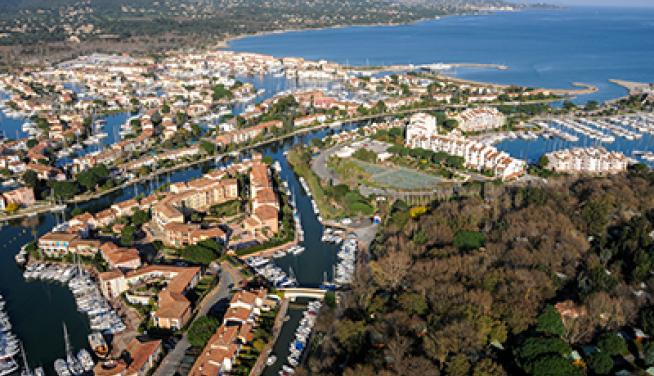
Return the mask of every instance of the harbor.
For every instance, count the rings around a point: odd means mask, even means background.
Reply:
[[[43,367],[47,376],[55,376],[54,360],[66,358],[66,347],[62,331],[62,322],[66,324],[71,348],[92,350],[89,345],[88,337],[94,332],[88,315],[79,311],[76,296],[69,286],[53,279],[31,278],[31,274],[25,274],[14,259],[23,245],[48,231],[69,216],[71,208],[61,213],[45,214],[18,222],[12,221],[0,229],[0,235],[7,240],[0,252],[0,291],[8,302],[7,307],[8,314],[14,326],[14,333],[24,344],[31,368]],[[315,138],[321,138],[348,127],[322,129],[299,135],[256,149],[272,159],[280,165],[280,176],[293,194],[297,212],[297,220],[304,232],[304,239],[294,251],[286,253],[283,257],[273,258],[269,263],[287,275],[294,274],[299,286],[308,287],[323,287],[325,281],[333,281],[335,266],[339,260],[338,253],[340,248],[334,241],[323,242],[323,226],[314,213],[311,199],[303,190],[298,179],[289,166],[284,155],[285,150],[297,143],[308,143]],[[216,165],[215,160],[170,173],[158,182],[139,183],[132,187],[80,205],[81,208],[99,210],[115,202],[126,200],[140,193],[149,192],[168,182],[184,181],[201,176],[203,171]],[[284,341],[286,332],[296,330],[285,323],[280,341]],[[44,306],[53,314],[41,315]],[[282,346],[287,349],[290,341]]]

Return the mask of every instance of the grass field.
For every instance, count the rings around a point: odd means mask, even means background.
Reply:
[[[438,177],[402,167],[388,167],[376,165],[353,159],[354,162],[365,171],[372,183],[381,187],[403,190],[416,190],[432,188],[443,180]]]

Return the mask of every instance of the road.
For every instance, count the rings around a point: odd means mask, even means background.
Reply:
[[[240,277],[237,272],[232,269],[226,262],[221,265],[221,271],[219,276],[220,280],[218,284],[201,302],[197,309],[196,318],[206,316],[211,310],[215,306],[222,300],[226,299],[230,299],[232,287],[236,285],[240,281]],[[179,342],[178,341],[174,349],[167,354],[153,375],[156,376],[168,376],[175,375],[179,366],[182,362],[186,353],[191,347],[187,337],[186,331]]]

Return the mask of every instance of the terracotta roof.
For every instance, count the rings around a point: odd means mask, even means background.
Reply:
[[[228,321],[232,320],[244,322],[248,320],[253,310],[240,307],[232,307],[227,310],[224,316],[224,321]]]
[[[42,236],[41,236],[39,240],[56,241],[66,241],[70,242],[78,237],[77,235],[73,234],[66,233],[60,232],[49,232]]]
[[[255,214],[259,219],[263,221],[267,220],[276,219],[278,218],[278,211],[275,207],[268,205],[264,205],[259,207],[255,209]]]
[[[129,371],[135,372],[139,372],[147,362],[149,358],[155,354],[161,347],[161,340],[156,340],[144,342],[139,341],[138,339],[134,338],[129,344],[126,349],[129,353],[131,357],[132,361],[128,368]]]

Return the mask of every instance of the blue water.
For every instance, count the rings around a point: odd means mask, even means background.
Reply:
[[[625,90],[608,82],[609,78],[639,81],[654,81],[654,8],[602,8],[574,7],[562,10],[533,10],[521,12],[506,12],[476,16],[459,16],[398,26],[351,27],[272,34],[245,38],[233,41],[230,46],[231,50],[257,52],[281,57],[298,56],[313,60],[324,59],[350,65],[448,63],[488,63],[509,65],[507,72],[490,69],[459,69],[448,73],[464,78],[490,82],[552,88],[570,88],[572,82],[590,83],[600,88],[599,93],[579,98],[580,101],[610,99],[625,95]]]

